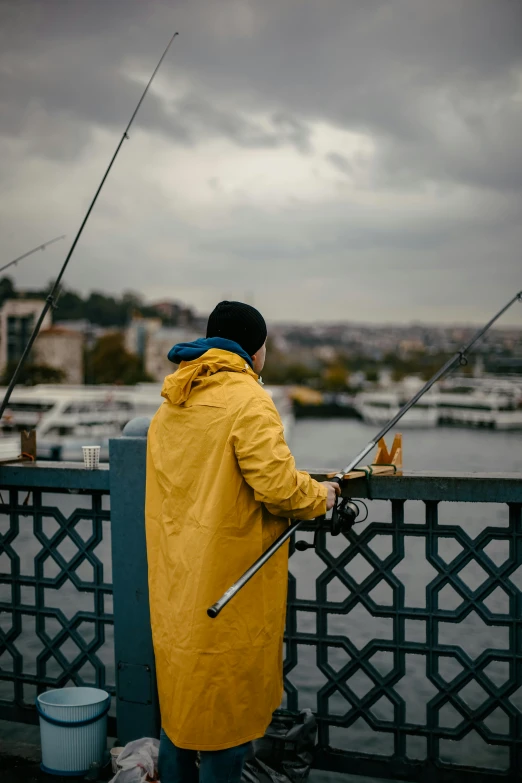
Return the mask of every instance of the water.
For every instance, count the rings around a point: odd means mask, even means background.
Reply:
[[[522,472],[522,431],[507,432],[482,430],[443,428],[402,430],[403,436],[404,470],[444,470],[466,472]],[[291,446],[299,468],[327,468],[337,471],[347,464],[354,455],[374,437],[377,429],[360,421],[343,419],[317,420],[298,420],[291,433]],[[385,438],[389,446],[393,440],[393,432]]]
[[[503,472],[522,472],[521,433],[447,429],[404,431],[404,470]],[[356,420],[301,420],[294,425],[290,441],[298,466],[312,470],[337,471],[374,436],[374,429]],[[405,536],[405,556],[392,573],[405,585],[405,604],[408,609],[425,608],[425,588],[438,572],[426,561],[425,536]],[[486,647],[508,649],[509,633],[508,625],[491,628],[473,612],[460,624],[439,623],[439,642],[461,646],[473,659]],[[406,655],[406,670],[395,690],[405,701],[407,722],[426,724],[426,704],[437,691],[426,675],[426,656],[416,653]],[[347,636],[359,650],[372,638],[393,639],[393,621],[388,618],[375,618],[359,602],[349,614],[330,614],[327,633]],[[439,521],[460,526],[474,539],[488,524],[501,529],[507,525],[507,507],[503,505],[441,503]],[[441,742],[441,754],[445,760],[503,769],[509,764],[505,748],[487,745],[474,731],[459,742]],[[361,719],[349,728],[332,727],[330,742],[337,747],[387,755],[393,752],[393,734],[372,729]],[[298,664],[289,677],[300,693],[300,707],[317,708],[317,691],[327,680],[316,664],[315,647],[300,644]],[[46,589],[46,606],[60,608],[69,620],[78,610],[94,610],[94,594],[78,590],[67,580],[62,587]],[[314,552],[295,553],[290,568],[297,579],[297,598],[314,599],[316,579],[326,566]],[[42,549],[33,532],[33,516],[20,517],[20,533],[13,545],[21,559],[21,573],[34,574],[34,555]],[[42,642],[35,633],[35,619],[24,615],[22,633],[16,645],[24,652],[24,671],[35,672],[37,655],[42,651]],[[59,506],[66,518],[79,506],[89,507],[90,498],[77,495],[47,495],[46,504]],[[104,522],[103,540],[92,549],[103,569],[104,581],[111,582],[109,522]],[[112,655],[112,627],[106,625],[104,644],[96,655],[106,667],[108,682],[115,682]],[[426,642],[426,621],[411,619],[406,620],[406,640],[416,642]],[[345,568],[358,583],[372,572],[372,567],[360,554]],[[372,521],[389,522],[389,502],[372,501],[368,523],[357,526],[359,532]],[[510,733],[507,716],[501,709],[485,722],[489,728],[500,734]],[[508,542],[496,538],[486,549],[494,563],[506,560]],[[373,540],[372,547],[377,556],[384,559],[393,549],[392,536],[382,535]],[[378,606],[391,606],[391,587],[382,581],[371,594]],[[506,594],[498,589],[487,604],[492,613],[509,613]],[[328,585],[328,600],[340,603],[349,595],[346,587],[336,578]],[[424,523],[422,502],[411,501],[406,504],[406,522]],[[465,582],[474,588],[485,578],[483,569],[473,561],[466,569]],[[426,750],[424,737],[408,737],[408,753],[411,758],[424,758]],[[362,697],[372,685],[370,679],[361,671],[350,680],[351,689]],[[372,657],[372,665],[383,675],[393,666],[392,653],[381,652]],[[473,681],[462,696],[472,708],[484,698],[484,690]],[[439,553],[448,563],[461,549],[452,537],[440,542]],[[450,654],[441,663],[440,674],[449,681],[460,671],[460,666]],[[315,632],[316,613],[298,612],[298,631]],[[506,665],[491,663],[486,673],[494,684],[501,684],[508,675]],[[376,717],[388,722],[393,716],[393,705],[383,697],[373,709]],[[350,659],[342,649],[330,647],[328,662],[337,671]],[[330,713],[342,716],[350,707],[338,691],[329,701]],[[455,709],[447,705],[438,716],[441,726],[453,726],[460,720]],[[80,651],[71,639],[58,648],[65,658],[73,661]],[[86,542],[92,534],[92,522],[85,518],[76,525],[76,532]],[[68,536],[58,548],[68,562],[78,550]],[[450,586],[440,598],[440,605],[452,609],[458,599]],[[45,671],[52,677],[60,673],[60,656],[50,655]],[[43,518],[42,533],[50,537],[58,526],[51,513]],[[85,563],[76,570],[79,578],[89,583],[93,578],[92,564]],[[88,644],[95,628],[92,622],[84,622],[77,631]],[[338,556],[345,548],[345,538],[328,539],[330,551]],[[52,639],[60,631],[59,621],[48,619],[44,631]],[[50,557],[45,560],[44,575],[54,577],[59,569]],[[94,683],[93,667],[87,662],[82,672],[86,684]],[[33,588],[22,588],[22,602],[34,604]],[[0,698],[10,698],[9,683],[0,683]],[[26,703],[33,703],[34,687],[27,686]],[[0,600],[9,600],[5,585],[0,585]],[[0,516],[0,533],[7,529],[8,519]],[[512,704],[522,711],[522,691]],[[4,557],[0,557],[0,572],[10,567]],[[105,596],[105,612],[112,612],[110,597]],[[516,587],[522,590],[522,575]]]

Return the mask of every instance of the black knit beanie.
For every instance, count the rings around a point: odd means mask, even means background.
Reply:
[[[208,318],[206,338],[219,337],[234,341],[240,345],[249,356],[253,356],[263,345],[267,337],[267,329],[265,321],[261,313],[252,306],[240,302],[230,301],[221,301]]]

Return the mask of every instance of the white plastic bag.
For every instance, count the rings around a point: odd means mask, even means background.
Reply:
[[[120,768],[110,783],[148,783],[158,781],[158,774],[157,770],[159,749],[159,740],[150,738],[144,738],[128,743],[117,759],[117,763]]]

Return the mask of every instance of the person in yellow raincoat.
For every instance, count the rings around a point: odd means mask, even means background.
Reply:
[[[162,394],[164,401],[151,423],[148,435],[146,499],[146,526],[151,618],[162,723],[159,766],[161,783],[239,781],[248,743],[264,734],[283,695],[282,665],[288,570],[288,545],[281,548],[232,601],[215,621],[205,612],[284,530],[290,518],[313,519],[333,506],[338,485],[317,482],[304,472],[298,471],[285,439],[279,413],[258,379],[265,361],[267,329],[260,312],[240,302],[221,302],[209,317],[206,338],[173,347],[168,357],[180,367],[165,379]],[[196,751],[200,751],[200,770],[196,766]]]

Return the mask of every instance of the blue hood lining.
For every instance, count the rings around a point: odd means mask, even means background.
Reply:
[[[211,338],[201,338],[189,343],[180,343],[174,346],[168,353],[168,359],[175,364],[179,364],[182,361],[192,361],[199,358],[210,349],[217,349],[227,351],[236,354],[245,360],[253,370],[253,364],[252,359],[238,343],[224,338],[216,337]]]

